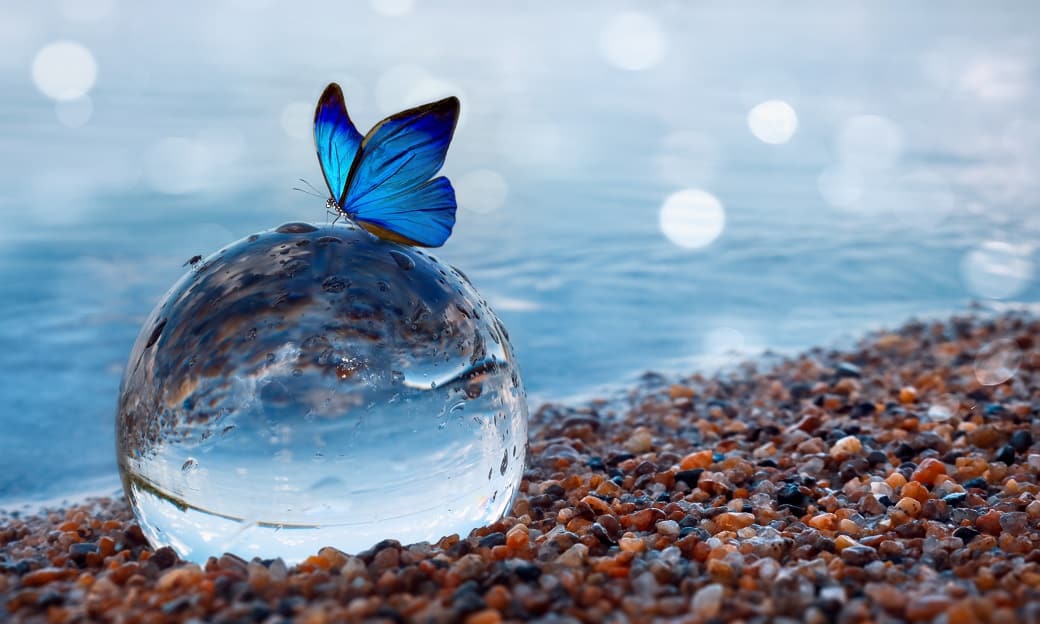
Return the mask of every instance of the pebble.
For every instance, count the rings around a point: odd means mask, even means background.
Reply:
[[[735,531],[745,527],[749,526],[755,522],[755,517],[753,513],[739,512],[727,512],[721,514],[715,518],[716,525],[723,530]]]
[[[831,447],[829,453],[833,457],[838,457],[842,455],[858,455],[864,450],[861,442],[857,437],[849,435],[841,438],[834,443]]]
[[[931,485],[935,484],[937,478],[946,474],[946,469],[944,463],[934,458],[930,457],[923,460],[918,467],[913,473],[911,479],[922,484]]]
[[[589,550],[587,546],[579,543],[574,545],[557,557],[556,562],[562,566],[573,567],[579,567],[583,565],[587,559]]]
[[[862,566],[878,559],[878,554],[875,548],[858,544],[847,547],[841,550],[841,559],[849,565]]]
[[[658,534],[671,537],[679,535],[680,529],[678,522],[671,520],[659,521],[655,526]]]
[[[724,593],[724,588],[721,584],[713,583],[704,586],[696,591],[691,601],[691,609],[694,616],[703,619],[711,619],[717,617],[721,610]]]

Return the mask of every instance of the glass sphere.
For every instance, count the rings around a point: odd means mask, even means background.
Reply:
[[[298,223],[250,236],[193,265],[151,313],[134,345],[123,380],[117,415],[117,460],[127,496],[145,534],[154,545],[169,545],[185,559],[200,562],[225,552],[297,562],[326,546],[357,553],[388,537],[406,543],[434,540],[493,522],[509,509],[522,477],[527,436],[527,410],[522,383],[506,330],[464,275],[420,249],[382,240],[353,225],[320,226]]]

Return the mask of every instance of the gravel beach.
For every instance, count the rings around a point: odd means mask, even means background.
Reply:
[[[529,459],[521,491],[510,516],[468,536],[409,546],[387,540],[354,557],[327,547],[292,569],[279,560],[247,561],[228,554],[201,567],[179,561],[170,548],[150,549],[122,500],[98,500],[29,517],[0,512],[0,619],[53,622],[100,620],[123,622],[268,622],[403,621],[490,624],[501,621],[860,622],[1040,622],[1040,320],[1008,314],[995,319],[962,318],[908,325],[871,336],[849,351],[812,350],[797,357],[745,365],[718,375],[675,379],[649,374],[626,397],[579,406],[544,405],[532,415]]]

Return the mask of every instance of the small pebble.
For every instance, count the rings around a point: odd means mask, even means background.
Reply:
[[[695,617],[703,619],[709,619],[717,617],[721,610],[724,593],[724,588],[721,584],[713,583],[705,586],[697,590],[691,601],[691,609]]]
[[[678,522],[670,520],[658,522],[655,526],[658,533],[665,536],[673,537],[679,535],[680,529]]]
[[[851,435],[843,437],[835,442],[830,449],[830,456],[837,457],[841,455],[857,455],[861,453],[863,449],[861,441],[856,437]]]

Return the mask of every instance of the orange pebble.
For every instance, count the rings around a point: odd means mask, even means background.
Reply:
[[[934,485],[937,478],[946,474],[945,464],[937,459],[930,457],[924,459],[912,475],[912,480],[928,485]]]
[[[115,542],[111,537],[103,536],[98,541],[98,553],[103,557],[107,557],[114,553],[115,547]]]
[[[595,496],[587,495],[581,499],[581,502],[587,504],[597,515],[610,514],[612,511],[609,505],[601,499]]]
[[[837,525],[838,520],[835,514],[831,513],[822,513],[815,516],[809,520],[808,524],[814,528],[821,530],[833,530]]]
[[[921,512],[922,506],[920,502],[914,498],[907,496],[900,499],[896,504],[896,508],[900,509],[909,516],[914,517],[918,516]]]
[[[718,527],[723,530],[735,531],[745,527],[749,526],[755,522],[755,517],[752,513],[732,512],[729,512],[721,514],[715,518],[715,522]]]
[[[465,624],[499,624],[502,620],[501,614],[495,609],[485,609],[468,615],[464,620]]]
[[[683,470],[687,470],[699,468],[703,469],[711,466],[713,454],[712,450],[702,450],[688,455],[681,460],[680,467]]]
[[[311,555],[301,563],[301,567],[309,566],[315,568],[326,570],[330,568],[331,566],[330,562],[326,559],[317,555]]]
[[[909,404],[915,402],[917,398],[917,390],[912,386],[904,386],[899,393],[899,401],[904,404]]]
[[[503,560],[508,558],[511,554],[511,550],[508,546],[504,545],[499,545],[493,547],[491,552],[492,556],[495,560]]]
[[[907,482],[901,473],[897,472],[893,472],[885,479],[885,483],[895,491],[898,492]]]
[[[492,609],[503,610],[507,607],[511,598],[510,591],[502,585],[496,584],[487,591],[484,596],[486,604]]]
[[[909,482],[902,487],[901,494],[904,497],[909,497],[923,503],[927,501],[930,497],[929,491],[918,481],[914,480]]]
[[[525,525],[518,525],[509,530],[506,537],[507,540],[506,545],[512,549],[521,549],[527,546],[529,542],[529,534]]]

